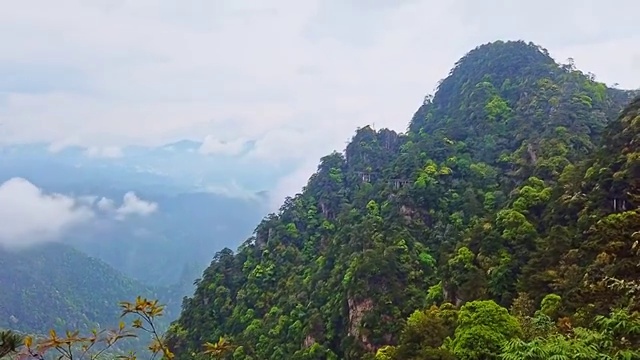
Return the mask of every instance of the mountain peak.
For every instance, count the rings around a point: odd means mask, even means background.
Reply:
[[[571,65],[561,65],[555,62],[544,48],[531,42],[517,41],[497,41],[476,47],[459,60],[449,74],[440,84],[433,98],[427,98],[415,114],[409,127],[412,133],[440,134],[448,139],[464,143],[471,154],[483,154],[497,143],[510,143],[511,151],[516,151],[522,145],[535,148],[542,138],[551,136],[560,127],[584,136],[598,135],[603,129],[607,117],[615,116],[616,109],[626,100],[601,83],[595,81],[594,77],[577,70]],[[580,113],[584,120],[579,123],[562,114]],[[481,160],[491,162],[497,159],[484,155]],[[508,134],[519,128],[516,138]],[[533,114],[528,109],[536,108],[538,112]],[[517,108],[522,111],[512,111]]]
[[[567,178],[595,150],[603,128],[622,107],[604,86],[576,70],[556,64],[544,49],[532,43],[499,41],[479,46],[457,62],[432,99],[427,99],[412,121],[409,131],[401,136],[385,129],[359,128],[344,154],[324,156],[302,193],[287,199],[278,214],[267,216],[238,253],[220,252],[205,273],[193,296],[184,301],[183,312],[167,339],[177,359],[186,359],[205,342],[228,336],[240,350],[232,356],[244,359],[409,359],[428,354],[443,358],[488,358],[481,353],[470,357],[466,347],[477,349],[477,334],[463,333],[471,325],[466,319],[435,337],[422,338],[425,329],[443,325],[445,320],[427,317],[424,307],[437,302],[451,311],[500,313],[510,316],[506,308],[528,296],[539,302],[552,288],[568,298],[561,304],[572,311],[593,304],[603,307],[617,300],[610,290],[603,288],[609,298],[593,296],[586,301],[571,301],[596,287],[594,282],[583,286],[588,269],[574,265],[573,259],[592,261],[580,246],[589,234],[576,226],[578,215],[591,226],[593,211],[582,215],[581,193],[570,192],[568,197],[561,196],[563,189],[582,186],[581,175],[569,184],[558,185],[560,177]],[[623,225],[619,234],[605,227],[600,238],[591,240],[599,260],[600,241],[610,241],[609,234],[621,241],[638,229]],[[605,204],[618,210],[636,202],[620,197]],[[634,162],[622,176],[637,174]],[[608,267],[605,274],[620,275],[616,266]],[[453,348],[443,347],[444,339],[453,339]],[[500,352],[500,344],[493,344],[492,357]],[[496,322],[487,317],[482,326],[494,326]],[[635,217],[627,216],[626,224],[638,224]],[[582,250],[584,257],[570,255]]]
[[[482,75],[494,73],[499,73],[506,69],[495,66],[501,66],[509,65],[525,70],[527,66],[534,64],[541,64],[552,65],[556,63],[551,57],[545,48],[532,42],[526,42],[521,40],[515,41],[505,41],[499,40],[480,45],[471,50],[456,63],[450,74],[460,70],[466,66],[482,63],[488,71],[483,72]]]
[[[182,139],[184,140],[181,140],[166,144],[162,146],[160,146],[164,149],[171,149],[183,151],[194,151],[198,149],[202,144],[201,142],[186,139]]]
[[[531,42],[527,43],[523,41],[495,41],[477,47],[469,52],[457,62],[447,78],[442,81],[434,98],[434,103],[446,107],[450,104],[446,99],[459,94],[463,94],[471,89],[470,87],[484,81],[491,83],[495,87],[500,88],[508,80],[516,77],[520,79],[542,78],[549,75],[555,71],[559,71],[559,67],[549,55],[547,50]]]

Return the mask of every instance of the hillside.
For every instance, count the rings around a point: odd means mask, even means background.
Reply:
[[[556,64],[544,49],[532,43],[500,41],[480,46],[464,56],[413,116],[406,134],[366,127],[359,129],[343,154],[334,153],[324,157],[302,193],[287,199],[278,213],[267,216],[235,254],[229,248],[218,253],[197,284],[195,295],[185,300],[181,317],[172,327],[168,340],[178,359],[186,359],[206,341],[214,342],[225,335],[235,347],[232,359],[372,359],[405,359],[498,359],[500,350],[522,359],[518,352],[532,345],[554,349],[573,349],[610,354],[639,345],[638,328],[621,337],[618,327],[596,338],[592,329],[577,330],[617,307],[632,304],[628,289],[610,287],[611,282],[637,279],[640,260],[632,245],[638,226],[640,164],[637,99],[619,116],[634,94],[607,87],[571,66]],[[538,350],[541,359],[557,350]],[[500,346],[515,338],[508,350]]]
[[[51,329],[65,330],[70,329],[90,329],[97,325],[110,326],[117,324],[120,313],[119,302],[134,299],[137,295],[150,296],[155,294],[147,287],[129,279],[106,264],[64,245],[51,243],[21,251],[0,249],[0,327],[27,332],[46,333]]]

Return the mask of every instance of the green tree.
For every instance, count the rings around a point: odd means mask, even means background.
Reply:
[[[493,301],[489,300],[487,301],[473,301],[468,303],[461,307],[458,316],[457,325],[453,339],[447,346],[459,359],[469,360],[498,359],[500,354],[500,349],[506,341],[521,335],[521,329],[516,319],[508,313],[507,309],[500,306]]]
[[[5,356],[10,355],[16,353],[18,349],[21,345],[23,340],[22,336],[12,331],[8,330],[2,330],[0,333],[0,358],[4,358]]]

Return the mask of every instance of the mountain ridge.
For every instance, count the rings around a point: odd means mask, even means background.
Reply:
[[[530,296],[536,303],[556,292],[566,297],[566,311],[593,312],[570,320],[578,323],[628,299],[622,294],[611,295],[594,310],[584,305],[597,299],[576,280],[593,269],[587,262],[564,265],[573,250],[585,251],[585,261],[592,259],[593,253],[579,247],[581,236],[569,220],[563,191],[574,188],[584,161],[595,155],[602,134],[634,94],[609,88],[570,66],[557,65],[542,48],[532,43],[499,41],[478,46],[459,61],[433,97],[427,97],[411,121],[406,134],[360,127],[342,155],[336,152],[323,158],[301,193],[286,200],[278,213],[267,216],[235,254],[229,248],[218,253],[199,281],[194,295],[184,300],[181,318],[171,326],[169,344],[179,359],[186,359],[203,342],[226,336],[236,345],[233,359],[372,359],[389,345],[403,347],[405,318],[433,303],[460,307],[460,313],[493,305],[473,301],[490,299],[496,307],[518,304]],[[458,331],[449,335],[452,346],[428,343],[427,348],[438,348],[438,359],[465,358],[466,344]],[[542,276],[531,283],[524,280],[532,271]],[[508,320],[510,337],[516,335],[514,320]],[[564,231],[566,240],[563,245],[552,243]],[[605,268],[605,275],[620,275],[615,268]],[[571,275],[572,283],[563,283],[560,274]],[[603,250],[600,237],[590,243]],[[493,347],[485,358],[497,358]],[[588,215],[577,220],[592,224]],[[615,235],[626,240],[627,230]],[[554,248],[553,256],[545,256],[548,248]],[[376,359],[393,359],[381,353]],[[632,262],[635,255],[623,253]]]
[[[3,290],[0,296],[0,327],[10,328],[20,331],[46,333],[52,328],[60,331],[73,329],[86,330],[99,325],[116,325],[119,314],[118,302],[131,299],[139,295],[151,297],[156,293],[150,288],[128,278],[122,273],[96,258],[90,257],[71,247],[57,243],[46,243],[19,250],[0,249],[0,267],[2,271],[0,279],[0,286]],[[47,304],[43,308],[41,301]]]
[[[244,155],[212,154],[199,153],[198,148],[206,143],[190,140],[184,140],[157,146],[127,146],[122,148],[108,147],[104,149],[79,146],[69,146],[53,151],[47,142],[0,146],[0,182],[14,176],[27,177],[31,180],[47,184],[58,178],[58,174],[72,174],[74,178],[95,181],[96,176],[115,182],[126,183],[134,190],[147,187],[164,193],[211,192],[230,197],[251,198],[261,198],[258,194],[275,186],[280,178],[294,171],[294,166],[287,164],[275,166],[259,160],[245,160]],[[48,173],[53,179],[41,176],[42,171]],[[258,172],[261,176],[250,176]],[[250,168],[243,163],[252,164]]]

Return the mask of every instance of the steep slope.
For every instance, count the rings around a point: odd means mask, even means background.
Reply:
[[[563,295],[570,304],[569,308],[579,308],[578,304],[589,304],[587,311],[601,313],[612,306],[626,304],[631,294],[629,286],[640,278],[640,210],[640,96],[625,108],[618,119],[612,122],[606,129],[599,150],[581,164],[565,167],[544,214],[547,231],[538,241],[537,248],[525,270],[524,289],[532,293],[556,292]]]
[[[407,320],[400,333],[398,344],[381,347],[374,359],[387,360],[465,359],[523,359],[544,360],[553,358],[618,359],[640,359],[640,303],[638,299],[640,288],[640,248],[638,244],[640,232],[640,188],[640,155],[638,144],[640,140],[640,96],[625,108],[620,116],[606,127],[598,150],[577,164],[566,166],[557,183],[549,187],[547,204],[540,206],[543,219],[536,228],[538,233],[523,274],[519,279],[521,291],[508,310],[491,301],[469,301],[459,308],[447,303],[416,310]],[[510,210],[512,216],[517,213],[521,225],[534,219],[521,202]],[[539,303],[530,297],[546,294]],[[488,275],[499,268],[489,268]]]
[[[118,306],[119,302],[134,299],[137,295],[146,296],[155,295],[150,289],[141,284],[131,280],[99,260],[90,257],[65,245],[52,243],[22,251],[11,251],[0,248],[0,312],[0,328],[8,328],[26,332],[45,333],[52,329],[64,330],[69,329],[85,330],[97,325],[106,326],[117,325],[120,310]]]
[[[616,117],[631,93],[608,88],[568,65],[558,65],[538,46],[521,42],[497,42],[477,47],[459,61],[432,98],[427,98],[412,120],[406,135],[387,130],[359,129],[343,154],[335,153],[325,157],[301,194],[286,200],[278,213],[266,217],[236,254],[227,249],[217,254],[199,282],[194,296],[184,301],[182,315],[170,330],[169,343],[180,359],[185,359],[205,341],[214,341],[226,335],[236,347],[233,359],[365,359],[383,345],[396,343],[404,321],[413,311],[435,302],[449,301],[457,305],[476,299],[493,299],[508,307],[521,291],[529,291],[536,300],[550,292],[546,277],[535,284],[526,280],[523,272],[549,270],[563,260],[534,265],[546,251],[544,239],[550,239],[552,221],[570,221],[547,208],[563,189],[561,184],[570,169],[594,152],[607,123]],[[576,287],[568,286],[564,291],[572,292]],[[573,248],[568,245],[558,256]]]

